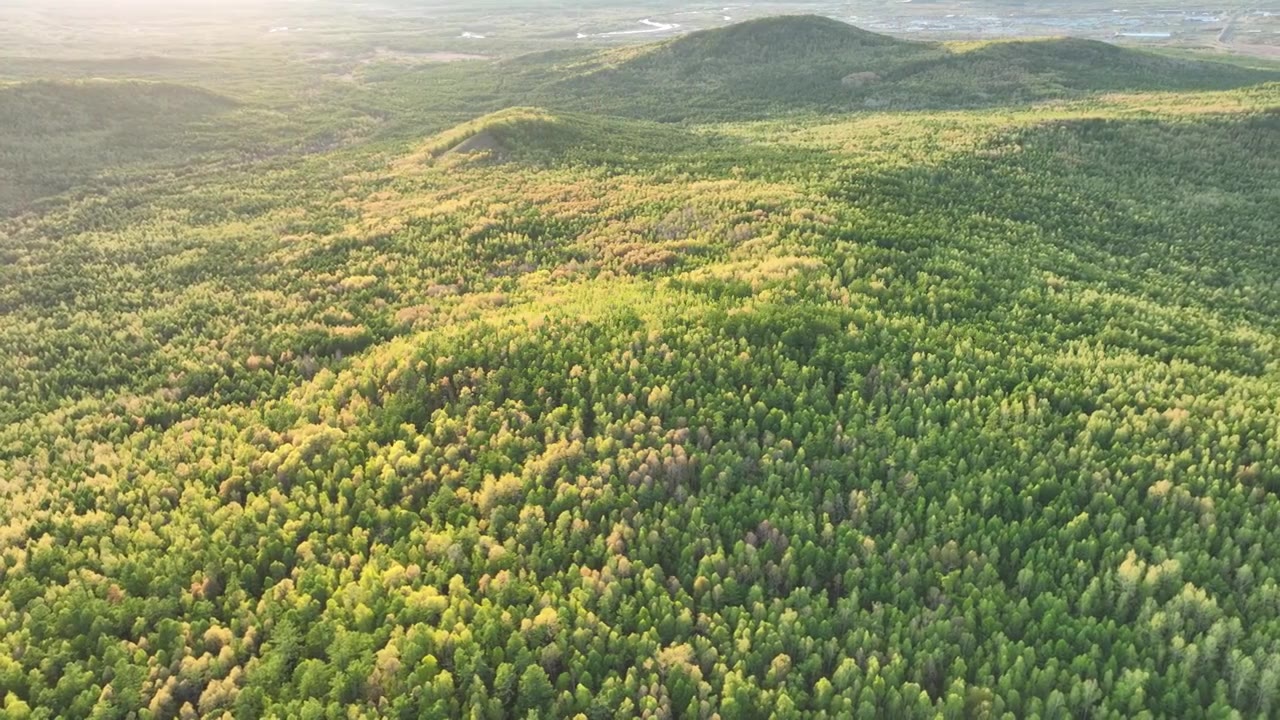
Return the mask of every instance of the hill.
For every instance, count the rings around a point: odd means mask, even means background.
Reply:
[[[879,107],[939,108],[1010,104],[1081,97],[1119,90],[1137,91],[1232,88],[1278,79],[1280,73],[1203,60],[1181,60],[1095,41],[1061,38],[954,45],[899,40],[816,15],[766,18],[699,32],[652,45],[601,52],[581,59],[540,64],[536,59],[508,63],[506,69],[530,89],[519,94],[548,107],[591,108],[600,112],[661,120],[750,119],[789,113],[840,112]]]
[[[0,215],[46,195],[55,194],[107,173],[177,155],[189,156],[199,149],[189,130],[237,107],[230,99],[194,87],[158,82],[90,80],[86,81],[37,81],[0,85]]]
[[[576,102],[590,102],[606,111],[665,120],[704,116],[758,117],[776,111],[842,107],[848,94],[840,81],[850,73],[865,70],[885,72],[939,53],[933,45],[898,40],[815,15],[761,19],[695,33],[638,50],[609,51],[580,64],[564,68],[571,76],[552,83],[549,93],[572,96]]]
[[[726,27],[698,32],[674,39],[653,49],[659,56],[647,55],[657,63],[671,60],[697,65],[709,62],[759,66],[790,63],[803,58],[819,61],[830,58],[846,59],[883,49],[910,47],[914,44],[865,30],[830,18],[809,15],[770,17],[733,24]]]

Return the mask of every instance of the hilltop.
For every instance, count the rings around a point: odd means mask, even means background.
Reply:
[[[939,49],[930,44],[902,41],[816,15],[761,19],[696,33],[636,50],[608,51],[568,69],[573,74],[551,84],[551,92],[574,98],[575,102],[596,102],[604,111],[666,120],[700,116],[731,117],[755,117],[775,111],[842,107],[848,96],[840,81],[856,70],[890,71],[938,55]]]
[[[831,58],[846,59],[878,49],[894,48],[921,49],[923,44],[903,41],[822,16],[806,15],[762,18],[739,23],[725,27],[688,34],[657,46],[654,51],[657,55],[695,63],[707,61],[760,65],[790,61],[800,58]]]
[[[453,127],[430,138],[405,159],[398,162],[401,167],[433,161],[500,163],[516,161],[538,165],[579,161],[600,162],[623,159],[637,153],[652,153],[656,148],[666,152],[678,152],[700,141],[686,132],[655,123],[633,119],[595,116],[570,112],[556,112],[534,107],[515,107],[488,114]]]

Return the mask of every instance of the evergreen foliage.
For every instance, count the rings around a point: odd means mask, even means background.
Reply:
[[[440,102],[411,116],[407,77],[358,96],[387,117],[385,128],[346,134],[351,116],[272,126],[262,111],[201,91],[149,85],[40,85],[1,90],[6,116],[58,115],[63,125],[0,127],[7,148],[43,133],[102,153],[84,160],[114,182],[66,184],[72,192],[0,221],[0,712],[5,717],[465,717],[470,718],[1273,717],[1280,713],[1280,337],[1280,83],[1194,91],[1240,81],[1164,75],[1144,58],[1124,77],[1073,75],[1046,92],[1022,82],[995,107],[937,97],[949,110],[733,116],[747,81],[698,96],[718,122],[655,124],[660,103],[679,115],[688,85],[632,100],[632,118],[571,111],[580,55],[536,66],[561,79],[479,101],[454,95],[457,68],[436,69]],[[621,64],[586,76],[624,97],[631,78],[732,60],[739,44],[809,33],[815,64],[842,51],[888,57],[905,45],[828,20],[760,22],[610,56]],[[898,83],[998,88],[995,66],[1039,79],[1115,62],[1129,52],[1067,42],[924,51]],[[183,166],[180,146],[123,171],[68,100],[119,107],[121,136],[155,127],[206,127],[216,164]],[[267,153],[245,127],[307,131]],[[29,198],[49,187],[29,178],[16,185]]]

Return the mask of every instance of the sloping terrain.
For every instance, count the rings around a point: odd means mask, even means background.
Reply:
[[[1188,709],[1266,716],[1277,706],[1272,608],[1277,586],[1277,320],[1274,187],[1280,186],[1274,85],[1236,94],[1130,97],[1042,111],[895,115],[730,126],[732,166],[638,140],[656,127],[522,109],[478,120],[378,168],[352,174],[339,153],[251,183],[236,175],[140,202],[108,230],[76,205],[10,232],[4,246],[3,405],[8,409],[0,440],[3,647],[0,683],[12,706],[87,714],[294,716],[354,706],[369,714],[609,716],[667,709],[680,716],[865,716],[1186,714]],[[576,163],[442,161],[480,135],[516,153],[597,144]],[[203,225],[178,221],[177,208],[205,214]]]
[[[0,121],[9,133],[52,136],[70,133],[109,130],[140,122],[166,120],[177,122],[204,117],[234,106],[232,100],[196,88],[165,83],[99,80],[95,81],[37,81],[0,86]]]
[[[851,73],[865,70],[888,72],[903,65],[939,54],[941,50],[932,45],[897,40],[816,15],[763,19],[692,34],[637,51],[608,52],[574,69],[578,73],[553,85],[554,91],[596,104],[606,111],[665,120],[704,116],[725,118],[762,116],[775,111],[842,107],[847,104],[848,94],[840,81]]]
[[[230,99],[192,87],[165,83],[99,80],[95,81],[38,81],[0,85],[0,214],[29,202],[128,166],[149,162],[177,151],[193,156],[200,148],[197,137],[189,132],[194,124],[205,123],[236,106]]]
[[[188,164],[181,179],[117,177],[0,220],[0,714],[6,717],[855,718],[1274,717],[1280,705],[1280,246],[1280,82],[1191,92],[1163,64],[1105,46],[1060,43],[953,48],[905,43],[805,17],[763,22],[638,49],[543,56],[519,74],[397,68],[401,81],[360,92],[312,128],[344,128],[346,108],[390,120],[386,134],[316,149],[306,137],[267,163]],[[93,137],[102,105],[160,140],[237,116],[220,101],[149,86],[127,104],[111,85],[82,112],[36,98],[15,107],[62,118],[47,139]],[[823,70],[801,103],[760,120],[786,91],[753,86],[762,73],[783,82],[807,63]],[[867,98],[893,105],[957,76],[973,81],[935,111],[867,110]],[[833,81],[862,112],[823,114],[814,89]],[[243,125],[244,155],[258,149],[257,126]],[[592,114],[585,96],[632,117]],[[755,65],[745,43],[779,51]],[[1007,88],[983,75],[1012,67]],[[652,97],[635,90],[665,76]]]
[[[1051,39],[1006,41],[955,46],[945,57],[890,73],[885,87],[867,89],[873,103],[933,107],[1003,104],[1083,96],[1115,91],[1200,90],[1223,89],[1277,80],[1277,74],[1208,60],[1177,59],[1095,41],[1066,38]]]

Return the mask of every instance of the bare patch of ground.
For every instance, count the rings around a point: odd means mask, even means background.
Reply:
[[[842,79],[842,84],[847,87],[860,87],[877,81],[881,78],[878,73],[867,71],[862,72],[855,72],[848,75]]]
[[[1238,37],[1229,47],[1230,51],[1243,55],[1263,58],[1280,59],[1280,45],[1270,44],[1266,44],[1258,42],[1250,42],[1243,38]]]
[[[508,149],[498,138],[488,131],[482,131],[468,138],[444,153],[442,157],[454,157],[487,154],[491,162],[502,162],[508,154]]]

